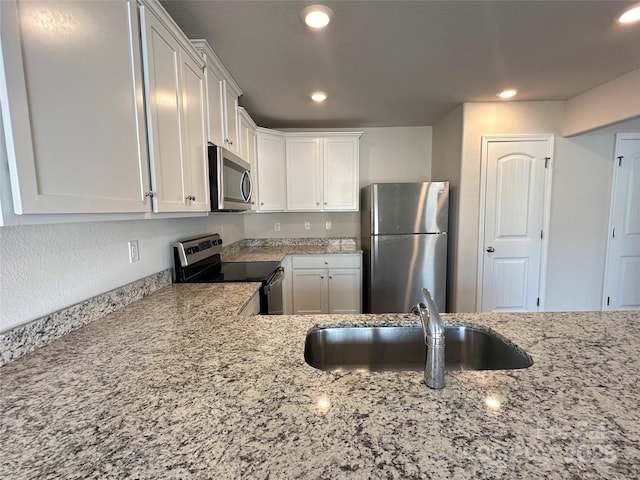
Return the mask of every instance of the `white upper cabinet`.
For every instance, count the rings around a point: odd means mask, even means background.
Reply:
[[[287,201],[287,209],[292,211],[299,210],[309,211],[322,209],[322,172],[321,139],[313,137],[298,136],[286,138],[286,149]]]
[[[359,140],[360,134],[350,134],[346,135],[332,135],[322,139],[323,155],[324,190],[323,205],[323,210],[344,211],[357,211],[359,207]]]
[[[258,207],[258,211],[284,211],[286,207],[286,184],[285,180],[286,176],[285,163],[285,138],[283,133],[261,128],[257,128],[257,135]]]
[[[225,80],[225,115],[226,135],[224,139],[226,148],[240,155],[240,148],[238,118],[238,98],[242,93],[239,88],[235,88],[229,80]]]
[[[207,97],[207,123],[208,141],[218,146],[222,146],[237,154],[241,153],[240,148],[238,110],[238,97],[243,93],[206,40],[192,40],[191,42],[205,60],[205,73]]]
[[[143,54],[147,100],[147,115],[154,212],[184,212],[207,211],[209,203],[208,197],[205,128],[205,103],[204,62],[164,10],[155,3],[152,9],[147,3],[140,6],[141,15]]]
[[[253,188],[251,210],[257,210],[257,204],[255,200],[258,196],[257,163],[257,137],[256,133],[257,127],[255,123],[243,107],[238,107],[239,138],[240,156],[251,165],[251,180]]]
[[[1,52],[0,99],[7,150],[14,209],[16,214],[64,213],[149,212],[149,204],[144,193],[150,190],[144,114],[137,6],[135,1],[92,2],[24,1],[1,1],[0,6],[0,44]]]
[[[288,211],[357,211],[359,207],[359,139],[361,133],[286,133],[287,205]]]

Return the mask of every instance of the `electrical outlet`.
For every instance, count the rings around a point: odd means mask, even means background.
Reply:
[[[310,230],[310,222],[306,221],[304,225],[305,230]]]
[[[129,262],[132,263],[137,262],[140,260],[140,256],[139,245],[138,240],[133,240],[128,242],[129,256]]]
[[[278,232],[281,230],[281,224],[279,222],[275,222],[274,225],[274,229],[277,233]]]
[[[326,230],[331,230],[332,226],[331,221],[326,221]]]

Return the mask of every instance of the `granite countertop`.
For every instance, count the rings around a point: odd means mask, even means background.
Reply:
[[[535,364],[526,370],[446,373],[446,388],[437,392],[424,386],[421,372],[323,372],[307,366],[302,356],[306,331],[317,323],[414,321],[411,315],[301,316],[265,316],[241,317],[222,313],[208,300],[220,293],[211,285],[171,285],[0,368],[0,478],[33,478],[490,478],[627,479],[640,477],[640,397],[638,352],[640,312],[592,312],[524,314],[445,314],[443,319],[481,323],[508,337],[532,356]]]
[[[355,254],[362,253],[359,243],[355,239],[349,238],[333,238],[329,239],[317,238],[307,239],[249,239],[238,242],[224,249],[222,253],[222,260],[227,262],[248,261],[282,261],[286,255],[309,254]]]

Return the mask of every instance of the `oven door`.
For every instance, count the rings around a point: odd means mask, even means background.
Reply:
[[[283,308],[283,295],[282,286],[284,278],[284,267],[279,267],[270,277],[262,288],[261,300],[263,300],[261,307],[261,313],[271,315],[281,315],[284,313]]]

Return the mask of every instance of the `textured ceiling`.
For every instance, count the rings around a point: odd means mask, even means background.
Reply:
[[[325,1],[319,2],[248,0],[218,1],[169,0],[161,2],[189,38],[206,38],[244,91],[240,101],[259,125],[274,128],[297,127],[309,128],[432,125],[455,106],[464,101],[495,101],[497,92],[505,87],[515,87],[521,92],[516,100],[563,100],[640,67],[640,24],[621,26],[612,20],[633,1],[451,1]],[[323,3],[334,11],[334,21],[322,32],[309,31],[300,20],[301,8],[314,3]],[[324,105],[315,105],[307,97],[312,90],[326,90],[329,96]]]

